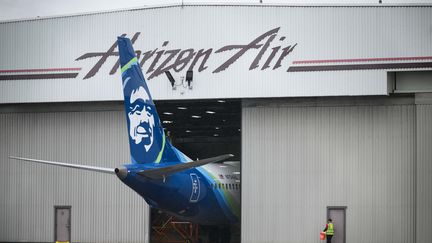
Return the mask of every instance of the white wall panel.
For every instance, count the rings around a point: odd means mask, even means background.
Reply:
[[[430,232],[432,228],[432,153],[432,99],[432,95],[429,94],[429,102],[425,104],[421,104],[417,105],[417,172],[417,220],[416,224],[417,228],[417,243],[423,243],[430,242]]]
[[[76,77],[67,79],[5,80],[0,81],[0,103],[121,100],[122,96],[119,70],[113,75],[109,74],[117,59],[115,55],[108,57],[93,77],[84,78],[101,59],[100,53],[106,53],[116,41],[116,37],[124,33],[131,38],[137,31],[141,33],[133,46],[142,52],[157,51],[142,67],[149,80],[152,73],[151,67],[159,51],[194,49],[197,53],[200,49],[212,51],[202,71],[198,70],[202,58],[194,68],[194,90],[174,93],[164,73],[148,81],[154,98],[163,100],[180,99],[272,97],[371,95],[387,95],[387,71],[401,70],[394,67],[378,67],[375,65],[402,63],[428,63],[426,68],[402,68],[408,70],[432,69],[432,36],[430,32],[432,20],[432,6],[412,7],[407,6],[391,7],[375,6],[353,7],[329,6],[323,7],[279,6],[211,6],[193,5],[138,9],[104,13],[13,22],[0,24],[0,76],[22,74],[54,74],[53,68],[80,68]],[[373,65],[373,68],[364,70],[317,71],[287,72],[289,68],[317,66],[321,67],[330,65]],[[214,71],[241,50],[236,45],[245,46],[266,32],[278,28],[277,32],[256,43],[257,47],[244,52],[232,65],[219,72]],[[294,50],[281,61],[280,67],[276,68],[276,63],[282,53],[282,49],[296,44]],[[193,62],[189,61],[187,66],[181,72],[167,67],[179,81]],[[165,52],[154,67],[159,67],[171,54]],[[267,68],[263,69],[273,50],[278,50]],[[78,60],[82,55],[90,53],[97,56]],[[233,45],[234,49],[217,52],[221,48]],[[166,65],[171,65],[178,56],[178,52]],[[254,60],[258,61],[256,69],[252,65]],[[313,60],[322,62],[299,63]],[[34,69],[47,69],[35,73]],[[22,72],[29,69],[33,72]]]
[[[80,112],[44,112],[6,113],[0,114],[0,196],[0,242],[52,242],[54,235],[54,205],[72,205],[72,242],[146,242],[149,226],[149,219],[148,207],[144,200],[118,180],[115,175],[110,175],[10,160],[7,156],[11,155],[113,168],[129,161],[129,151],[123,110],[117,109],[112,111]]]
[[[261,105],[243,107],[242,129],[242,242],[319,242],[319,232],[325,227],[327,206],[347,206],[347,242],[413,242],[415,233],[415,172],[415,105],[345,105],[311,106],[302,107],[296,104],[286,106],[282,104],[269,106],[262,101]]]

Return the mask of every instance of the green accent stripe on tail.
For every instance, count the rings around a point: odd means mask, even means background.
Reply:
[[[163,132],[162,137],[163,135],[162,147],[155,162],[156,163],[160,163],[162,156],[165,146],[165,142],[166,138],[165,139],[165,135]]]
[[[133,58],[125,65],[121,68],[121,73],[123,73],[128,69],[130,68],[133,63],[138,62],[136,57]]]

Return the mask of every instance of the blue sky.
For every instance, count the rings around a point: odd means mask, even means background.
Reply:
[[[172,4],[181,4],[181,0],[122,0],[112,1],[114,0],[0,0],[0,21],[28,18],[44,17],[49,16],[62,15],[118,9],[148,6]],[[265,3],[286,4],[378,4],[378,0],[287,0],[283,1],[279,0],[261,0]],[[221,0],[185,0],[184,4],[193,3],[216,3],[220,4],[235,3],[259,3],[259,0],[237,0],[233,1]],[[418,3],[425,4],[432,4],[432,0],[382,0],[384,4],[401,4],[405,3],[412,4]]]

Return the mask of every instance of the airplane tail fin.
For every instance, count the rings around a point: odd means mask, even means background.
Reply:
[[[172,162],[180,161],[174,148],[167,140],[159,117],[148,87],[143,75],[131,42],[128,38],[122,37],[118,37],[118,45],[124,97],[124,101],[127,123],[131,157],[132,157],[132,163],[149,163]]]

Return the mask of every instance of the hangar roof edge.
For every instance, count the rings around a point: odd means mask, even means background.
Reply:
[[[258,4],[243,3],[223,4],[203,4],[198,3],[194,4],[172,4],[152,6],[147,6],[126,8],[110,10],[106,10],[80,13],[48,16],[18,19],[6,20],[0,21],[0,24],[43,20],[47,20],[60,18],[77,17],[92,15],[105,14],[130,11],[149,10],[165,8],[200,7],[269,7],[292,8],[315,8],[313,7],[322,8],[327,8],[331,7],[338,8],[345,8],[356,7],[363,8],[376,7],[380,8],[397,7],[432,7],[432,4],[411,3],[407,4],[378,4],[380,3],[374,4],[264,4],[266,3]]]

